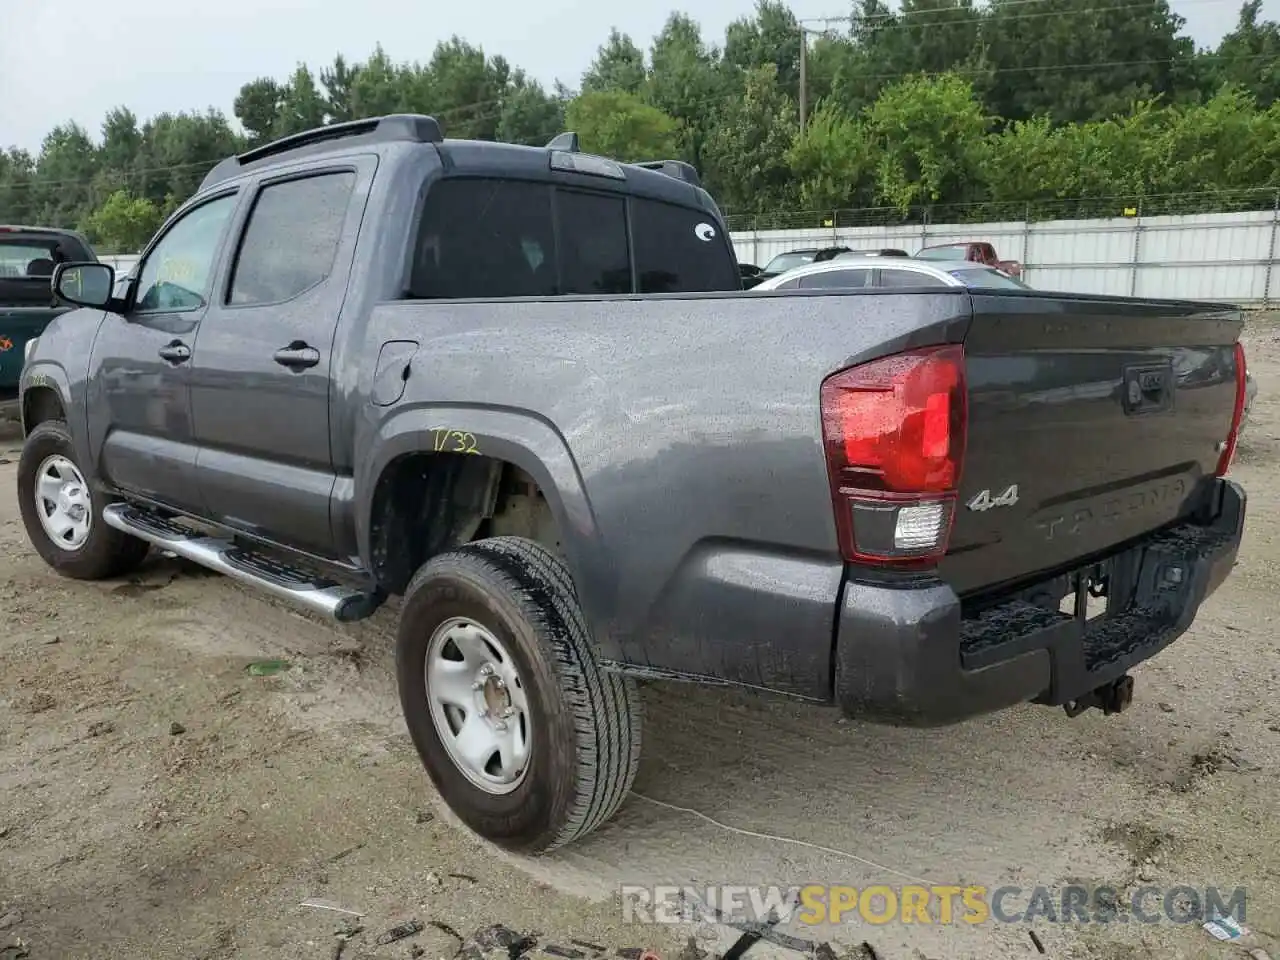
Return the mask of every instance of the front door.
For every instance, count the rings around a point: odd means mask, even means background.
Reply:
[[[204,202],[184,213],[154,242],[140,263],[125,313],[107,315],[100,326],[90,361],[87,402],[89,437],[101,474],[116,487],[189,512],[200,512],[201,505],[193,472],[196,457],[190,413],[190,363],[196,335],[207,308],[211,282],[223,249],[227,228],[237,204],[237,194],[228,193]]]
[[[333,542],[329,501],[336,481],[330,442],[330,374],[335,332],[344,297],[359,224],[373,169],[373,158],[359,158],[340,169],[316,169],[261,183],[245,222],[227,282],[200,327],[194,348],[191,401],[201,495],[212,519],[287,545],[331,557]]]

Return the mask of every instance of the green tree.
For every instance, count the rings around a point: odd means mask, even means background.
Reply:
[[[270,140],[279,123],[285,94],[283,87],[271,78],[260,78],[243,85],[234,101],[233,112],[248,135],[250,143],[255,145]]]
[[[792,10],[779,0],[757,0],[754,16],[741,18],[730,24],[726,31],[723,61],[744,71],[751,71],[767,65],[775,66],[776,83],[789,95],[798,96],[799,60],[801,40],[800,26]]]
[[[905,212],[914,206],[931,205],[938,202],[976,199],[983,140],[990,122],[968,81],[951,73],[937,78],[918,77],[904,80],[886,89],[866,113],[865,129],[877,152],[876,188],[879,199]]]
[[[98,249],[105,252],[132,253],[140,251],[160,226],[163,218],[161,210],[153,203],[144,197],[133,197],[122,189],[111,194],[102,205],[85,219],[81,227]]]
[[[1274,21],[1259,21],[1263,0],[1248,0],[1242,6],[1235,29],[1224,37],[1213,56],[1209,70],[1216,87],[1229,84],[1241,87],[1251,93],[1261,108],[1267,109],[1280,98],[1280,26]]]
[[[1194,100],[1200,96],[1193,42],[1181,33],[1185,21],[1171,11],[1166,0],[1109,5],[1090,0],[1044,0],[1031,11],[1021,0],[991,0],[990,12],[984,17],[981,38],[987,60],[999,67],[986,101],[992,112],[1011,121],[1044,114],[1057,123],[1080,122],[1125,114],[1134,102],[1159,95],[1169,101]]]
[[[33,213],[35,197],[33,189],[36,172],[35,158],[28,152],[17,148],[0,151],[0,223],[31,223],[36,219]]]
[[[625,162],[673,157],[677,152],[679,128],[675,120],[633,95],[618,91],[596,91],[582,94],[569,103],[566,110],[566,126],[578,133],[583,151],[610,157]]]
[[[498,141],[542,146],[563,129],[565,105],[559,97],[547,93],[537,81],[529,79],[522,71],[517,70],[513,75],[503,99],[496,132]]]
[[[725,208],[736,213],[755,213],[785,207],[796,199],[793,176],[787,161],[787,152],[797,133],[798,117],[796,103],[780,89],[776,81],[777,68],[772,62],[745,72],[740,96],[725,102],[716,113],[716,118],[703,149],[706,181]]]
[[[344,122],[356,119],[353,90],[360,66],[350,66],[342,55],[338,53],[330,67],[322,68],[320,72],[320,80],[325,92],[327,112],[334,122]]]
[[[272,132],[276,138],[313,129],[325,125],[327,104],[310,71],[304,64],[299,64],[289,81],[282,90],[279,105],[279,109]]]
[[[874,200],[874,180],[876,154],[861,123],[847,114],[834,101],[824,101],[813,113],[802,135],[797,138],[788,152],[787,160],[796,182],[801,204],[805,210],[830,210],[870,205]]]
[[[648,77],[643,52],[638,48],[630,37],[614,28],[610,33],[608,41],[598,49],[596,57],[582,79],[582,92],[618,91],[639,95]]]
[[[683,156],[700,169],[703,164],[703,147],[710,133],[716,112],[730,99],[731,88],[726,83],[717,52],[704,44],[697,24],[684,14],[672,14],[654,41],[650,56],[652,67],[646,87],[645,99],[680,124]]]

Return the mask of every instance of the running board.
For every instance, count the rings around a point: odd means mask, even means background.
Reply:
[[[103,510],[103,519],[107,525],[212,570],[291,602],[303,608],[343,622],[350,622],[368,617],[381,605],[382,597],[291,566],[268,556],[239,546],[229,540],[204,534],[151,512],[125,503],[113,503]]]

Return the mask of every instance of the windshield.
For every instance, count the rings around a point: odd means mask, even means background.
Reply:
[[[32,261],[53,259],[52,245],[39,245],[32,241],[0,241],[0,278],[23,278],[28,276],[27,268]],[[40,274],[42,279],[48,279],[49,272]]]
[[[803,265],[813,262],[816,252],[811,250],[804,252],[795,252],[780,254],[771,260],[763,272],[771,274],[778,274]]]
[[[956,244],[924,248],[917,252],[916,257],[921,259],[936,260],[966,260],[968,255],[968,244]]]
[[[1028,290],[1033,289],[1021,281],[996,270],[975,268],[950,271],[952,275],[969,287],[978,288],[1011,289],[1021,289]]]

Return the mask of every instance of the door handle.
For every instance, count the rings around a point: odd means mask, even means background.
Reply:
[[[294,341],[286,347],[279,349],[272,355],[276,363],[294,370],[301,370],[317,365],[320,360],[320,354],[318,350],[302,341]]]
[[[191,356],[190,348],[179,340],[175,340],[170,343],[160,348],[158,352],[160,357],[169,363],[175,365],[183,363],[189,360]]]

